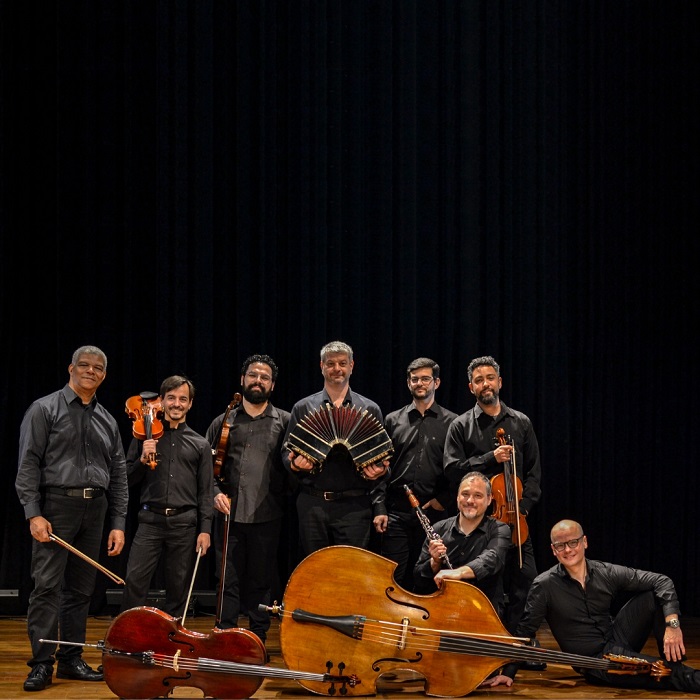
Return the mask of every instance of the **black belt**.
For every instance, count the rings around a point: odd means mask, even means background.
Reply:
[[[100,487],[72,488],[46,487],[45,492],[55,494],[88,499],[96,498],[101,496],[105,493],[105,489]]]
[[[341,491],[340,492],[324,491],[309,487],[303,486],[301,488],[302,492],[317,497],[322,498],[327,501],[332,501],[347,498],[363,496],[367,495],[367,491],[360,489]]]
[[[177,515],[192,509],[194,506],[187,506],[176,508],[170,507],[164,508],[147,504],[143,504],[141,509],[161,515],[166,516],[170,516]]]

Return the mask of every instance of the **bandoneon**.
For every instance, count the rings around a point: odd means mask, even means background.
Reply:
[[[321,469],[324,461],[333,447],[342,444],[348,451],[358,471],[362,472],[363,468],[393,454],[393,447],[390,437],[378,419],[365,410],[352,406],[336,406],[332,404],[325,404],[308,414],[293,427],[286,444],[286,448],[304,456],[315,464],[317,469]]]

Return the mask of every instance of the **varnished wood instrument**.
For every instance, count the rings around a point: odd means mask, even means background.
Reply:
[[[493,511],[493,517],[509,525],[512,533],[512,541],[518,548],[520,569],[523,565],[522,546],[528,536],[529,532],[525,517],[520,511],[519,502],[522,497],[523,485],[517,474],[516,467],[515,446],[505,437],[505,431],[501,426],[496,432],[498,445],[512,444],[513,448],[511,459],[504,463],[504,472],[491,478],[492,495],[494,504]]]
[[[303,560],[291,575],[280,606],[260,606],[280,618],[280,644],[285,665],[290,669],[316,668],[320,665],[359,677],[363,684],[344,689],[349,697],[376,694],[376,680],[385,673],[408,668],[425,677],[425,693],[436,696],[461,696],[470,693],[506,660],[543,662],[599,669],[618,674],[649,674],[657,678],[671,673],[661,660],[652,663],[644,659],[620,657],[596,658],[565,653],[531,646],[530,640],[512,637],[504,627],[488,598],[482,591],[464,581],[445,580],[438,591],[429,595],[413,594],[400,587],[393,577],[397,564],[368,550],[342,545],[320,549]],[[312,692],[323,693],[325,687],[314,681],[299,679],[300,684]]]

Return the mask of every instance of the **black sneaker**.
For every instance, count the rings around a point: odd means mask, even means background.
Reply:
[[[52,683],[53,667],[48,664],[38,664],[33,667],[23,685],[23,689],[26,691],[39,691],[43,690]]]

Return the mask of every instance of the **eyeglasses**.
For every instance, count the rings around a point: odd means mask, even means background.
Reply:
[[[552,546],[555,551],[560,552],[564,551],[566,547],[573,550],[577,548],[579,544],[583,539],[584,535],[579,537],[565,542],[552,543]]]
[[[416,384],[421,383],[427,385],[433,381],[434,377],[430,376],[421,376],[419,377],[413,376],[408,380],[412,384]]]
[[[267,374],[263,374],[256,372],[247,372],[246,375],[250,380],[258,379],[264,383],[272,382],[272,377]]]

